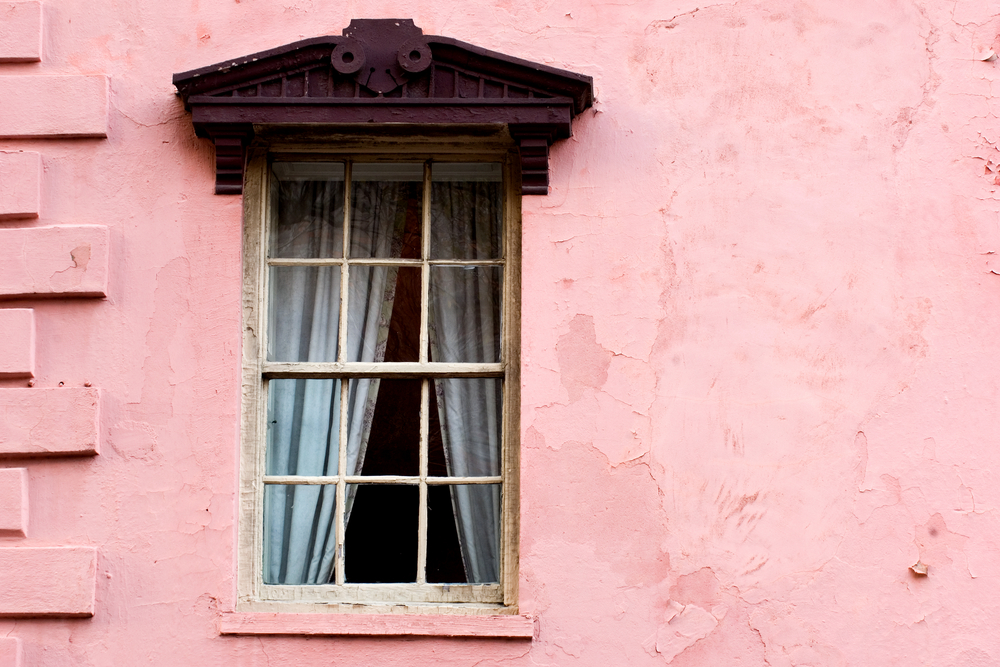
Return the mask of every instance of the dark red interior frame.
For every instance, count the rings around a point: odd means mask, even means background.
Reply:
[[[245,155],[256,125],[366,126],[393,123],[440,128],[475,125],[505,125],[520,148],[523,194],[548,194],[548,148],[554,141],[571,136],[571,119],[593,104],[592,78],[482,49],[450,38],[426,35],[408,19],[355,19],[341,36],[318,37],[173,76],[173,82],[191,114],[197,134],[211,139],[216,144],[216,193],[241,194]]]

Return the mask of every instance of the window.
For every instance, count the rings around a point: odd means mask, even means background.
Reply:
[[[440,151],[420,154],[304,155],[261,150],[250,162],[245,193],[245,386],[240,532],[240,605],[244,610],[326,608],[412,604],[428,609],[457,604],[494,614],[516,601],[517,474],[517,303],[519,242],[518,199],[511,175],[515,155],[508,150],[482,154]]]
[[[215,143],[215,192],[244,196],[244,264],[243,415],[239,537],[238,612],[348,610],[409,610],[491,614],[517,611],[518,319],[521,196],[549,193],[549,146],[572,135],[572,120],[594,103],[592,78],[488,50],[447,37],[427,35],[409,19],[354,19],[341,35],[317,37],[173,75],[196,133]],[[259,618],[232,620],[227,633],[252,632]],[[530,635],[530,622],[504,630]]]

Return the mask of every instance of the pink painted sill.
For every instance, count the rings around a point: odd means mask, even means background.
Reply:
[[[410,614],[363,615],[357,614],[298,614],[276,613],[226,613],[221,616],[220,635],[304,635],[405,636],[470,637],[488,637],[532,639],[534,630],[534,619],[528,616],[506,615],[480,616],[454,616]]]

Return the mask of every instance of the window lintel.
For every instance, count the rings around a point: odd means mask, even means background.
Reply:
[[[316,37],[175,75],[172,80],[190,113],[197,135],[211,139],[216,147],[216,194],[242,194],[247,149],[258,127],[308,126],[329,129],[356,126],[390,127],[400,124],[449,129],[505,127],[519,148],[523,194],[548,194],[548,148],[554,141],[571,136],[573,118],[593,104],[593,78],[491,51],[447,37],[427,35],[409,19],[354,19],[341,36]]]

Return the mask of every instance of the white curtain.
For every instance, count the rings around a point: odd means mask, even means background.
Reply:
[[[349,283],[349,302],[347,347],[347,361],[380,362],[384,360],[390,322],[395,298],[398,267],[353,266]],[[361,170],[357,168],[352,189],[356,224],[352,225],[350,254],[351,258],[398,257],[406,221],[406,202],[402,183],[398,181],[369,181],[357,179]],[[349,382],[348,414],[348,474],[360,475],[362,470],[376,404],[380,380],[376,378],[357,378]],[[355,484],[348,487],[345,512],[345,524],[349,521],[357,488]],[[382,175],[376,170],[374,176]]]
[[[336,542],[335,486],[329,485],[266,485],[265,490],[265,529],[264,582],[272,584],[326,584],[333,576]],[[332,379],[270,380],[268,410],[267,473],[278,475],[338,475],[341,381]],[[340,308],[340,266],[326,267],[275,267],[271,268],[268,359],[284,361],[336,361]],[[279,223],[271,244],[273,257],[335,257],[342,252],[343,180],[311,181],[281,181]],[[384,267],[353,267],[348,289],[348,361],[382,362],[395,289],[395,272]],[[354,185],[355,206],[369,220],[351,235],[351,257],[389,257],[400,234],[402,218],[392,183],[362,182]],[[347,474],[361,473],[378,390],[378,379],[350,380],[347,401]],[[351,493],[346,508],[348,513],[354,497]]]
[[[430,335],[432,360],[447,362],[500,362],[500,309],[502,270],[494,266],[435,266],[431,273]],[[437,379],[434,383],[448,476],[493,476],[500,475],[502,384],[497,378]],[[460,171],[453,181],[445,170],[443,180],[432,184],[432,245],[437,256],[462,259],[495,259],[500,257],[500,203],[498,182],[462,182],[468,175]],[[463,562],[468,583],[499,582],[500,511],[500,485],[484,485],[451,485],[450,489]]]

